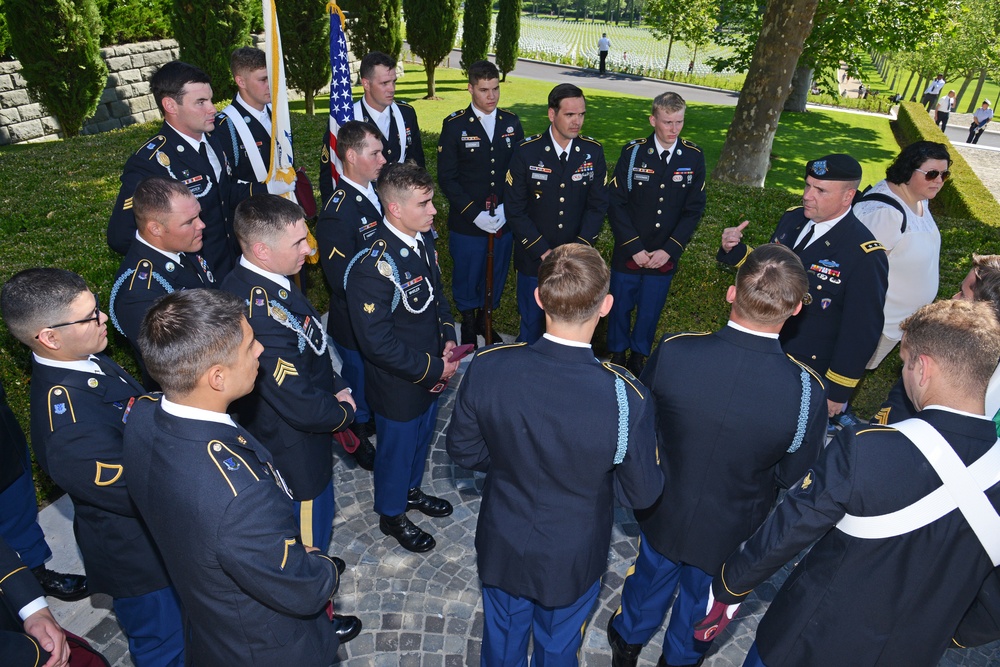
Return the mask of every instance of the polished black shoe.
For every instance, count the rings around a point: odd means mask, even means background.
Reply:
[[[418,488],[414,488],[409,490],[407,498],[407,510],[417,510],[428,516],[435,517],[445,517],[451,515],[453,511],[453,507],[450,502],[444,499],[428,495],[423,492]]]
[[[637,352],[633,351],[629,354],[629,358],[626,367],[637,379],[641,374],[645,366],[647,357]]]
[[[341,644],[348,642],[358,636],[362,629],[362,622],[358,617],[334,614],[330,624],[334,627],[334,632]]]
[[[359,444],[352,456],[361,468],[371,472],[374,468],[376,451],[369,438],[372,432],[367,423],[354,423],[349,427],[359,440]]]
[[[483,336],[485,342],[487,338],[486,333],[485,310],[483,309],[477,309],[476,314],[476,333]],[[500,343],[504,341],[491,322],[491,343]]]
[[[394,538],[407,550],[418,553],[422,553],[433,549],[436,543],[433,537],[418,527],[404,513],[397,516],[391,517],[380,515],[379,528],[386,535]]]
[[[52,571],[42,565],[32,569],[32,572],[40,584],[46,595],[68,602],[77,601],[90,595],[87,585],[87,579],[85,575],[69,574]]]
[[[661,653],[655,667],[701,667],[705,660],[705,656],[703,656],[695,663],[690,664],[686,665],[672,665],[666,662],[665,658]]]
[[[334,556],[329,556],[335,567],[338,573],[338,577],[343,575],[346,569],[346,562],[342,559],[338,557]]]
[[[612,352],[609,362],[612,364],[624,367],[626,364],[626,356],[625,352]]]
[[[612,667],[636,667],[643,645],[641,644],[628,644],[624,640],[613,626],[613,621],[616,615],[612,615],[608,623],[607,630],[608,640],[612,650]]]
[[[476,310],[461,311],[462,321],[460,331],[461,342],[463,345],[471,343],[478,348],[476,332]]]

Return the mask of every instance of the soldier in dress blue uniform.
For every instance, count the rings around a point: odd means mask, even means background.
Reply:
[[[984,394],[1000,353],[1000,324],[989,304],[949,300],[927,305],[902,323],[901,355],[905,388],[919,412],[916,417],[894,425],[842,430],[752,537],[727,559],[713,582],[714,603],[702,625],[708,632],[722,631],[728,620],[727,606],[741,603],[751,591],[811,544],[764,614],[744,666],[809,665],[813,667],[899,665],[916,667],[937,665],[983,585],[1000,563],[1000,483],[996,482],[1000,448],[993,422],[984,413]]]
[[[23,431],[7,402],[5,390],[0,382],[0,538],[18,553],[42,586],[46,594],[67,601],[79,600],[89,595],[86,576],[56,572],[48,569],[44,563],[53,557],[38,521],[38,507],[32,471],[31,458]]]
[[[435,547],[435,539],[412,522],[405,513],[412,508],[434,518],[451,515],[453,507],[447,500],[425,494],[420,488],[431,438],[434,432],[439,395],[458,368],[459,361],[450,359],[450,351],[456,347],[456,333],[448,302],[442,288],[440,270],[431,229],[436,211],[433,204],[433,179],[424,169],[411,162],[385,164],[377,182],[384,215],[377,240],[352,258],[345,280],[347,303],[351,321],[365,365],[366,396],[376,418],[378,438],[374,475],[374,509],[380,516],[379,529],[410,551],[425,552]]]
[[[142,318],[155,300],[166,293],[184,289],[217,287],[214,274],[201,254],[205,224],[201,219],[200,203],[181,182],[151,176],[139,183],[133,195],[133,209],[137,226],[135,238],[117,271],[109,299],[108,313],[113,325],[132,345],[142,372],[144,385],[151,389],[158,389],[146,371],[138,351],[137,341]]]
[[[244,300],[220,290],[188,290],[167,295],[148,311],[139,342],[150,371],[164,389],[162,399],[145,396],[134,403],[126,424],[124,444],[125,477],[129,491],[156,541],[184,607],[187,659],[192,665],[251,665],[265,667],[282,664],[326,667],[336,661],[338,646],[360,633],[361,621],[354,617],[330,616],[332,598],[339,585],[338,567],[329,556],[301,542],[290,492],[268,450],[226,413],[231,403],[253,389],[262,348],[244,315]]]
[[[810,284],[801,313],[785,322],[780,338],[784,351],[809,366],[827,380],[829,417],[840,414],[863,375],[866,365],[877,345],[883,325],[883,309],[888,281],[888,261],[884,248],[851,212],[852,199],[862,176],[861,167],[855,159],[843,154],[833,154],[807,163],[803,207],[790,209],[780,220],[769,241],[791,247],[806,268]],[[718,261],[738,267],[753,249],[740,241],[748,220],[738,226],[724,229]]]
[[[367,470],[373,470],[375,453],[370,437],[375,434],[374,419],[365,397],[364,365],[349,318],[345,289],[345,276],[348,263],[362,247],[369,247],[378,236],[379,223],[384,215],[374,185],[385,162],[377,130],[369,124],[359,121],[348,121],[339,130],[337,151],[344,168],[337,189],[326,203],[317,223],[316,234],[321,263],[331,292],[327,328],[343,364],[342,375],[349,384],[357,407],[351,429],[360,441],[353,455],[360,466]]]
[[[681,255],[698,225],[705,208],[705,160],[701,148],[679,136],[684,124],[686,102],[677,93],[665,92],[654,99],[650,119],[655,133],[644,139],[636,139],[625,146],[617,163],[610,187],[609,219],[615,240],[612,262],[611,292],[616,301],[608,319],[608,349],[612,354],[611,363],[626,365],[633,374],[639,375],[651,350],[660,316]],[[636,321],[632,327],[632,311]]]
[[[607,174],[603,148],[598,142],[580,134],[587,104],[582,91],[571,84],[559,84],[549,92],[548,115],[551,124],[548,132],[530,137],[520,144],[512,157],[506,177],[504,196],[506,214],[515,238],[514,263],[517,274],[517,301],[521,322],[518,340],[532,344],[543,334],[544,318],[533,297],[540,262],[551,249],[566,243],[582,243],[593,247],[600,232],[608,206]]]
[[[253,392],[234,406],[243,424],[270,451],[288,483],[300,519],[302,543],[325,550],[329,547],[334,511],[332,433],[346,429],[353,420],[355,407],[348,384],[333,370],[330,344],[320,317],[307,298],[287,277],[298,273],[311,251],[302,209],[292,201],[273,195],[260,195],[244,201],[237,209],[235,228],[243,253],[237,266],[223,282],[221,288],[237,296],[247,304],[247,318],[259,342],[264,345],[257,384]]]
[[[824,382],[807,366],[791,359],[780,348],[778,335],[786,319],[799,311],[809,283],[800,261],[789,249],[776,244],[758,247],[745,261],[725,298],[733,306],[728,325],[714,334],[686,333],[665,335],[641,378],[651,393],[656,411],[665,492],[651,509],[637,514],[641,530],[638,557],[624,583],[620,611],[609,620],[608,633],[613,652],[612,667],[634,667],[642,649],[662,623],[677,587],[658,665],[694,665],[702,659],[710,644],[693,640],[694,623],[704,616],[712,578],[726,557],[764,521],[779,491],[797,482],[816,459],[825,442],[827,418]]]
[[[241,200],[254,193],[252,184],[239,181],[232,175],[230,163],[224,152],[218,136],[213,134],[216,110],[212,102],[211,78],[197,67],[178,61],[173,61],[162,66],[150,79],[150,86],[164,119],[160,132],[146,142],[127,161],[121,177],[122,184],[110,218],[107,233],[108,245],[123,256],[135,239],[136,223],[132,211],[134,191],[140,181],[153,175],[182,182],[200,202],[205,225],[203,254],[219,280],[231,270],[238,255],[235,239],[232,234],[232,211]]]
[[[232,168],[234,177],[241,181],[264,184],[270,164],[271,122],[271,92],[265,54],[262,50],[252,47],[241,47],[234,50],[230,57],[230,69],[238,91],[230,106],[216,115],[216,132],[219,136],[220,144]]]
[[[180,605],[156,548],[128,493],[123,476],[122,449],[124,422],[134,398],[145,393],[144,388],[102,352],[107,344],[107,316],[100,312],[96,297],[79,275],[62,269],[38,268],[17,273],[4,285],[0,299],[3,316],[13,335],[33,351],[31,391],[31,434],[38,462],[54,481],[71,495],[74,506],[74,532],[81,552],[91,591],[111,595],[115,614],[127,637],[133,662],[138,666],[183,666],[184,645]]]
[[[70,653],[65,634],[52,615],[44,596],[44,591],[15,551],[0,536],[0,600],[0,652],[9,667],[67,667]]]
[[[483,588],[485,620],[481,661],[484,666],[525,664],[529,637],[534,633],[534,664],[576,666],[583,628],[597,598],[609,548],[615,498],[626,507],[643,508],[655,503],[663,487],[654,432],[654,405],[647,389],[625,370],[597,361],[589,344],[598,322],[612,307],[609,269],[595,249],[570,245],[556,248],[541,264],[535,295],[545,313],[546,333],[537,343],[490,346],[478,352],[460,385],[447,437],[447,451],[459,466],[487,473],[476,535],[478,569]]]
[[[512,112],[498,108],[500,93],[500,75],[495,65],[484,59],[470,65],[468,90],[473,100],[469,107],[455,112],[444,119],[438,146],[438,182],[449,203],[449,250],[453,259],[452,286],[455,303],[462,315],[461,338],[463,343],[476,343],[476,334],[486,334],[482,308],[485,302],[486,262],[489,235],[493,233],[493,308],[498,309],[508,274],[514,238],[505,226],[506,218],[503,196],[505,175],[514,150],[525,137],[519,119]]]
[[[383,52],[370,52],[362,58],[359,67],[359,74],[364,94],[353,106],[353,119],[369,123],[378,129],[384,157],[390,163],[412,160],[422,167],[426,165],[416,111],[408,104],[395,99],[396,79],[396,60]],[[330,136],[328,130],[324,138],[321,161],[320,176],[321,199],[326,203],[336,186],[331,176]]]

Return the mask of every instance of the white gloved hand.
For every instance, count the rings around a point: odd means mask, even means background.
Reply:
[[[501,204],[496,207],[495,213],[495,217],[500,218],[500,226],[506,223],[506,219],[504,210],[504,206],[505,205]]]
[[[488,211],[481,211],[476,217],[473,222],[477,227],[485,232],[490,233],[494,231],[493,227],[495,219],[491,216]]]
[[[266,185],[268,193],[274,195],[283,195],[295,191],[295,183],[294,179],[290,184],[279,180],[266,182]]]
[[[500,217],[491,217],[490,219],[492,223],[490,230],[489,229],[490,233],[495,233],[501,229],[505,223],[504,219]]]

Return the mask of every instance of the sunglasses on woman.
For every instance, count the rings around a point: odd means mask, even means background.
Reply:
[[[915,171],[922,173],[927,181],[932,181],[940,176],[942,179],[942,181],[946,181],[950,177],[951,173],[950,170],[946,170],[942,171],[936,170],[925,171],[916,167]]]

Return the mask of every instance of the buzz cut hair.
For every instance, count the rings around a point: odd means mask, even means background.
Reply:
[[[65,320],[71,305],[82,293],[89,293],[90,289],[82,277],[73,272],[58,268],[40,267],[20,271],[9,279],[0,291],[0,313],[13,337],[32,348],[39,332],[57,322]]]
[[[168,399],[188,395],[196,388],[201,377],[215,364],[233,365],[244,337],[242,323],[245,319],[245,305],[238,297],[223,290],[193,289],[177,291],[159,298],[147,312],[141,325],[137,342],[146,370],[161,387]]]
[[[570,323],[582,323],[592,318],[599,310],[610,287],[610,270],[598,251],[592,247],[580,244],[566,244],[557,247],[542,261],[538,273],[538,295],[545,313],[555,321]]]
[[[384,208],[387,208],[389,203],[405,203],[414,192],[434,191],[434,178],[424,169],[411,160],[407,160],[403,163],[395,162],[384,165],[377,181],[378,194]]]
[[[340,128],[337,133],[337,139],[336,154],[342,161],[346,160],[348,150],[353,150],[358,153],[362,151],[367,137],[372,137],[381,141],[381,138],[378,133],[376,128],[369,123],[361,121],[352,120],[345,123]]]
[[[909,355],[909,369],[918,357],[924,355],[934,359],[951,385],[971,395],[985,396],[986,389],[1000,358],[1000,325],[993,305],[986,302],[962,300],[942,300],[925,306],[899,324],[903,334],[901,346]]]
[[[247,198],[237,206],[234,217],[234,231],[240,246],[244,254],[250,254],[253,244],[261,242],[271,247],[288,227],[292,226],[305,218],[303,208],[294,202],[276,195],[262,194]]]
[[[174,199],[194,196],[184,184],[175,180],[158,177],[149,177],[140,182],[133,193],[132,206],[137,228],[143,233],[150,222],[166,216],[172,212]]]
[[[266,68],[266,55],[264,51],[255,47],[246,46],[235,49],[231,54],[229,63],[230,65],[230,70],[233,76],[246,76],[255,71]]]
[[[475,61],[469,68],[468,73],[468,78],[469,84],[474,86],[484,80],[491,80],[495,79],[499,80],[500,76],[499,70],[494,64],[487,60]]]
[[[655,115],[657,110],[661,110],[665,113],[673,113],[685,111],[686,107],[686,101],[677,93],[668,91],[660,94],[653,100],[651,114]]]
[[[779,244],[765,244],[753,250],[740,267],[736,280],[736,291],[733,307],[735,313],[748,321],[767,326],[780,324],[793,314],[808,290],[808,277],[800,259],[791,249]]]
[[[369,80],[373,77],[376,66],[383,66],[390,70],[395,70],[397,63],[391,56],[379,51],[374,51],[365,55],[361,60],[359,68],[359,75],[361,79]]]

